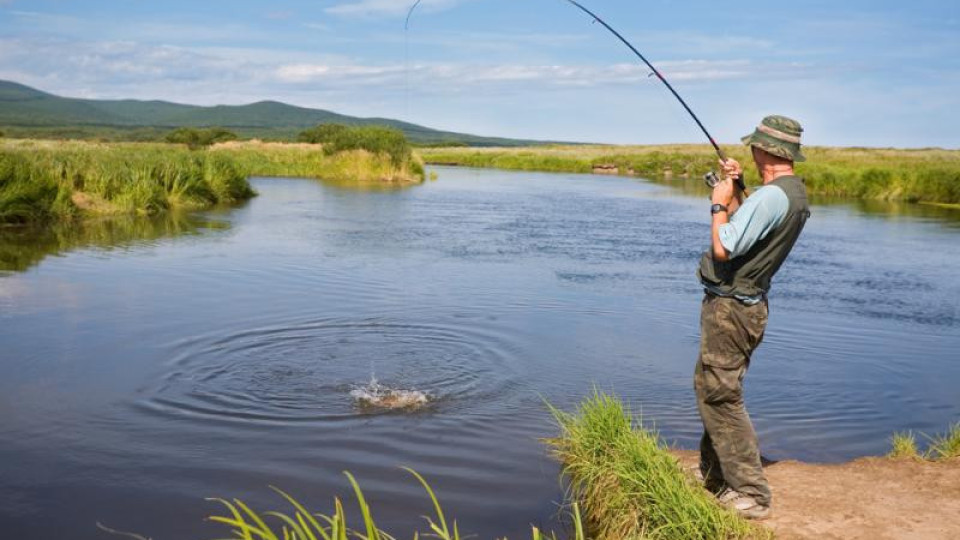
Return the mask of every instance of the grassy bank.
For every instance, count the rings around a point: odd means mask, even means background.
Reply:
[[[267,143],[256,141],[219,143],[210,149],[211,154],[225,156],[248,176],[274,176],[316,178],[361,184],[408,184],[422,182],[424,173],[422,162],[414,156],[399,161],[387,153],[376,153],[361,149],[351,149],[327,155],[321,146],[314,144]]]
[[[153,214],[172,208],[194,208],[247,199],[254,195],[241,170],[226,157],[164,145],[57,143],[28,141],[7,143],[0,146],[0,223],[26,223],[73,218],[83,213],[108,214],[140,213]]]
[[[568,537],[574,540],[590,538],[609,540],[732,540],[739,539],[772,540],[774,532],[761,523],[747,521],[720,506],[711,494],[683,470],[680,460],[654,432],[638,424],[632,415],[617,398],[596,392],[570,414],[550,407],[560,429],[559,437],[545,441],[562,464],[561,472],[567,488]],[[390,539],[399,538],[380,529],[360,487],[352,475],[346,473],[354,493],[358,527],[351,528],[349,517],[340,498],[335,498],[332,511],[327,514],[313,513],[287,493],[273,487],[288,510],[284,511],[256,511],[241,500],[209,499],[220,504],[225,513],[208,518],[228,528],[232,538],[247,540],[347,540]],[[930,442],[927,451],[920,455],[913,434],[895,435],[893,457],[944,461],[960,458],[960,422],[942,434],[925,438]],[[424,516],[426,530],[410,534],[411,538],[434,537],[443,540],[457,540],[473,536],[461,534],[457,522],[445,515],[437,496],[424,478],[412,470],[407,469],[425,489],[432,516]],[[532,527],[533,540],[557,539],[554,534],[547,535]],[[840,473],[836,465],[819,465],[833,477]],[[810,465],[795,463],[780,466],[799,468],[809,474]],[[863,468],[856,468],[854,475],[863,476]],[[886,460],[868,461],[875,464]]]
[[[901,458],[934,460],[942,460],[960,458],[960,421],[947,428],[945,433],[932,436],[920,434],[927,442],[927,447],[924,451],[920,450],[916,435],[911,432],[893,434],[891,441],[891,450],[888,456],[892,458]]]
[[[616,398],[597,393],[583,402],[574,414],[552,410],[561,430],[560,436],[548,442],[561,463],[572,500],[578,501],[583,510],[586,530],[590,537],[611,540],[643,538],[665,540],[770,538],[770,533],[721,507],[711,495],[686,474],[656,433],[634,423],[631,415]]]
[[[912,150],[808,147],[804,150],[809,161],[798,164],[797,171],[806,181],[811,194],[951,205],[960,204],[960,151],[933,149]],[[698,145],[665,145],[658,146],[558,146],[527,148],[466,149],[462,148],[425,148],[418,151],[426,163],[519,170],[584,173],[594,172],[640,176],[656,180],[665,180],[685,176],[698,177],[708,170],[717,169],[716,156],[710,147]],[[726,146],[723,150],[746,165],[750,160],[747,148],[740,146]],[[753,167],[748,167],[748,183],[759,184],[759,178]]]
[[[326,156],[319,145],[267,144],[256,142],[222,144],[204,151],[191,151],[180,145],[127,143],[117,144],[13,140],[0,142],[0,224],[25,224],[68,220],[87,214],[155,214],[176,208],[199,208],[245,200],[255,195],[246,179],[251,176],[289,176],[327,179],[360,183],[405,183],[423,181],[423,169],[419,161],[411,159],[398,163],[389,156],[355,149]]]

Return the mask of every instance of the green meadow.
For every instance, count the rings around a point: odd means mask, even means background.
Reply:
[[[946,205],[960,205],[960,150],[926,149],[885,149],[806,147],[807,162],[797,163],[797,173],[805,178],[809,193],[816,195]],[[666,182],[686,177],[698,177],[709,170],[717,170],[717,157],[710,147],[700,145],[622,146],[583,145],[516,148],[421,148],[419,153],[427,163],[463,166],[551,172],[589,173],[593,172],[643,177]],[[723,151],[746,166],[748,184],[759,184],[759,177],[751,165],[748,149],[741,146],[726,146]]]

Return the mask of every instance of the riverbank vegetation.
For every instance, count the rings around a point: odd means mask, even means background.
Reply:
[[[561,431],[559,437],[547,441],[562,465],[562,472],[569,487],[569,498],[581,504],[587,536],[612,540],[643,538],[665,540],[771,538],[770,533],[720,506],[715,499],[684,471],[656,432],[634,423],[632,415],[618,399],[598,392],[584,401],[573,414],[551,409]]]
[[[189,149],[194,150],[211,146],[217,143],[237,140],[238,136],[234,132],[221,128],[198,129],[196,128],[179,128],[166,135],[165,141],[169,143],[180,144],[186,145]]]
[[[809,161],[797,164],[797,173],[805,178],[809,192],[816,195],[953,205],[960,204],[960,150],[924,149],[881,149],[806,147],[804,151]],[[418,151],[427,163],[464,166],[552,172],[597,173],[637,176],[667,182],[684,177],[698,177],[708,170],[717,169],[716,156],[711,148],[702,145],[624,146],[554,146],[519,148],[423,148]],[[754,167],[747,166],[750,162],[749,150],[742,146],[726,146],[723,151],[746,165],[748,183],[756,185],[760,182]]]
[[[257,512],[241,500],[209,499],[223,505],[229,515],[212,515],[209,520],[229,527],[232,534],[230,538],[242,540],[392,540],[399,537],[387,533],[377,526],[371,509],[358,483],[350,473],[345,473],[353,489],[362,522],[362,528],[351,528],[341,499],[335,497],[333,514],[328,515],[312,513],[293,497],[276,488],[272,488],[293,508],[293,513],[289,514],[275,511]],[[441,540],[459,540],[470,536],[462,536],[456,521],[447,518],[433,490],[423,477],[411,469],[405,469],[415,476],[424,488],[433,506],[434,517],[424,516],[428,530],[425,534],[413,533],[411,538],[432,537]],[[584,530],[575,506],[572,513],[573,529],[572,540],[585,540]],[[548,535],[533,526],[532,531],[532,540],[556,540],[556,535]]]
[[[205,150],[189,148],[189,144],[137,143],[99,143],[17,140],[3,140],[0,144],[0,225],[39,223],[71,219],[90,214],[155,214],[176,208],[194,209],[246,200],[255,195],[247,180],[249,176],[282,176],[318,178],[361,184],[378,183],[403,184],[423,181],[423,166],[408,150],[406,154],[364,148],[362,144],[325,151],[323,145],[267,143],[256,141],[219,143]]]
[[[932,436],[922,435],[928,442],[926,450],[921,452],[915,434],[911,432],[899,433],[894,434],[891,440],[891,450],[887,457],[896,458],[935,460],[942,460],[956,458],[960,458],[960,421],[948,428],[944,433]]]
[[[567,491],[568,537],[574,540],[593,538],[608,540],[773,539],[776,534],[797,527],[790,516],[798,516],[804,524],[811,520],[804,513],[804,501],[792,500],[793,507],[779,510],[788,515],[780,524],[749,522],[723,507],[684,468],[694,457],[669,449],[656,432],[643,426],[617,398],[596,391],[572,412],[564,412],[548,405],[561,430],[557,437],[545,441],[561,464],[561,472]],[[231,538],[241,540],[358,540],[398,538],[380,529],[359,485],[352,475],[346,473],[353,490],[361,527],[350,529],[342,500],[336,497],[332,514],[314,514],[289,494],[273,488],[292,510],[259,512],[240,500],[208,499],[222,505],[226,514],[210,516],[209,520],[229,527]],[[913,433],[895,435],[893,457],[912,458],[901,463],[874,458],[849,464],[853,479],[862,479],[864,462],[875,468],[906,463],[935,465],[929,461],[944,461],[960,457],[960,421],[941,435],[927,438],[930,446],[921,456]],[[435,492],[421,475],[407,468],[423,487],[433,508],[432,517],[425,517],[427,531],[412,533],[413,538],[430,536],[444,540],[467,538],[445,514]],[[803,485],[803,479],[819,472],[833,479],[846,474],[844,466],[782,462],[778,482],[798,482],[797,491],[810,491],[813,500],[823,495]],[[556,536],[532,528],[533,540],[556,540]],[[811,521],[828,527],[831,515]],[[844,485],[833,489],[845,499]],[[851,525],[859,530],[865,525],[859,519]],[[829,503],[840,507],[839,512],[844,514],[842,503]]]
[[[352,127],[340,124],[323,124],[311,129],[301,132],[298,141],[313,144],[321,144],[325,155],[332,155],[346,151],[363,150],[376,154],[385,154],[389,156],[394,165],[399,166],[412,159],[412,148],[401,130],[383,126],[370,126]]]
[[[255,195],[243,172],[227,158],[216,154],[193,152],[177,146],[161,145],[111,145],[76,143],[66,144],[30,141],[9,143],[0,146],[0,224],[21,224],[77,217],[85,212],[97,214],[117,214],[132,213],[153,214],[173,208],[196,208],[245,200]]]

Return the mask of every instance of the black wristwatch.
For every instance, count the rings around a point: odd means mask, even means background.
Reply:
[[[727,206],[720,204],[713,204],[711,207],[711,215],[713,215],[722,212],[727,212],[728,210]]]

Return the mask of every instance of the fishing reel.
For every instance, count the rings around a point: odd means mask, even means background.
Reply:
[[[705,183],[708,187],[712,189],[716,187],[721,181],[719,177],[716,172],[712,170],[704,174],[703,179]]]
[[[703,177],[705,184],[712,189],[716,187],[722,180],[715,171],[708,171]],[[739,190],[746,192],[746,188],[742,174],[734,179],[735,184]]]

